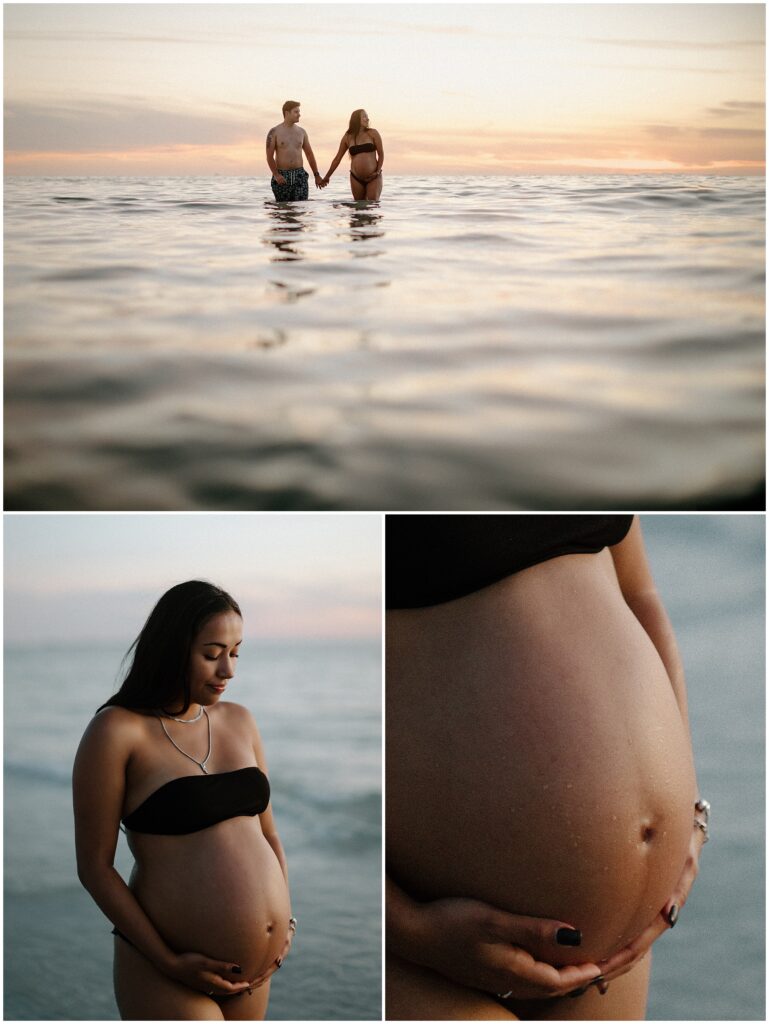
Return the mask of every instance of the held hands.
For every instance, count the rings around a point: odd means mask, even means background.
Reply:
[[[176,955],[166,973],[171,977],[189,987],[207,994],[220,996],[238,994],[252,987],[249,982],[238,978],[241,971],[240,967],[229,962],[218,961],[200,954],[191,952]]]
[[[579,945],[580,933],[566,923],[510,914],[474,899],[452,898],[420,904],[420,941],[418,947],[408,951],[407,957],[459,983],[488,992],[509,994],[511,998],[538,999],[562,996],[589,985],[601,977],[601,969],[595,962],[557,968],[531,954],[527,949],[533,949],[542,956],[561,947]]]
[[[318,189],[324,189],[328,184],[328,178],[321,178],[320,174],[316,171],[314,175],[315,184]]]

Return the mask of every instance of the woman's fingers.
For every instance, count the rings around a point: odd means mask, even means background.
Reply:
[[[249,986],[248,980],[242,978],[242,970],[232,970],[240,966],[227,962],[216,961],[209,959],[206,963],[202,976],[205,984],[221,991],[229,993],[244,991]]]
[[[549,962],[553,950],[566,947],[580,947],[582,939],[581,932],[569,923],[510,914],[500,911],[495,911],[491,919],[490,924],[498,939],[520,946],[529,951],[540,960]]]
[[[600,970],[596,964],[573,965],[557,968],[547,963],[535,960],[527,951],[511,946],[507,951],[501,951],[498,961],[500,979],[506,982],[498,991],[508,991],[512,985],[516,985],[516,994],[520,997],[556,997],[588,985],[600,976]],[[527,987],[525,994],[518,989],[523,985]]]
[[[257,988],[264,984],[282,965],[283,957],[281,956],[274,961],[266,971],[250,982],[250,987]]]
[[[661,912],[648,927],[634,940],[607,960],[599,964],[605,979],[611,981],[633,968],[647,953],[658,937],[671,927]]]

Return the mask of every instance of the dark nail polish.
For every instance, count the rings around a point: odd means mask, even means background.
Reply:
[[[600,975],[589,984],[598,986],[599,985],[604,981],[604,975]]]
[[[242,969],[241,967],[237,965],[233,965],[230,969],[232,973],[238,974],[242,974]]]
[[[558,944],[569,946],[580,946],[582,937],[580,930],[563,927],[556,932],[556,940]]]
[[[667,918],[670,928],[673,928],[678,920],[679,910],[678,906],[674,904],[671,908],[667,916]]]
[[[568,998],[575,998],[580,996],[584,994],[587,990],[589,986],[585,986],[568,994]]]

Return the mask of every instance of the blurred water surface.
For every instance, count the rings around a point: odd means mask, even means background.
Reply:
[[[13,509],[315,509],[656,508],[763,506],[764,428],[764,181],[752,177],[624,176],[387,178],[381,203],[352,203],[341,178],[305,203],[276,205],[263,178],[7,178],[5,227],[6,507]]]

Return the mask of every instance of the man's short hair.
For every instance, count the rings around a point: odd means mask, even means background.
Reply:
[[[300,106],[300,101],[288,100],[283,103],[282,109],[282,113],[285,115],[286,112]]]

